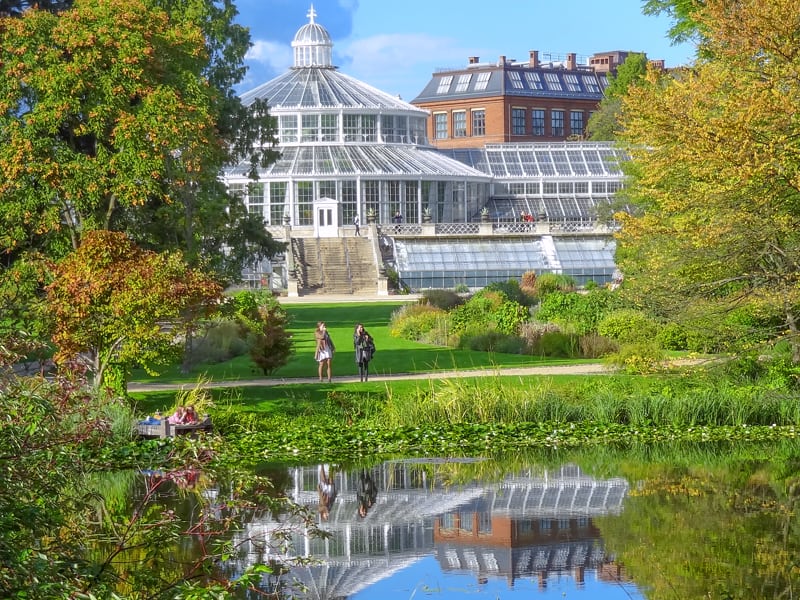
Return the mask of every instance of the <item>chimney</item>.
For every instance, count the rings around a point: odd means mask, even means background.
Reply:
[[[498,61],[498,66],[505,66],[506,64],[506,56],[504,55],[500,55]]]
[[[572,71],[572,70],[576,70],[576,53],[569,53],[567,56],[567,60],[566,69]]]
[[[471,65],[478,64],[479,62],[479,57],[477,56],[470,56],[468,59],[468,63]]]
[[[529,54],[529,68],[539,68],[539,63],[538,50],[531,50]]]

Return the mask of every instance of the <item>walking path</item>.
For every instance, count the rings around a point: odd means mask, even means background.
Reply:
[[[506,376],[539,376],[569,374],[574,375],[590,375],[610,372],[605,365],[598,363],[585,363],[585,364],[545,366],[475,369],[392,374],[370,374],[370,382],[409,380],[434,380],[475,377]],[[208,383],[208,387],[221,388],[250,387],[260,387],[293,384],[319,383],[317,377],[303,378],[266,378],[242,380],[227,380]],[[195,383],[153,383],[133,382],[128,385],[128,392],[147,392],[176,390],[195,387]],[[333,383],[346,383],[359,382],[358,376],[333,377]]]

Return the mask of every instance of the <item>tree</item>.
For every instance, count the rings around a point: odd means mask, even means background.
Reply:
[[[698,41],[702,38],[700,26],[694,15],[704,4],[704,0],[647,0],[643,6],[643,14],[655,16],[665,14],[674,20],[673,25],[667,33],[675,44],[690,41]]]
[[[54,266],[55,279],[47,288],[48,303],[55,320],[54,343],[57,347],[56,361],[61,364],[78,363],[93,375],[96,388],[103,384],[107,368],[113,364],[129,365],[140,364],[146,368],[159,363],[172,355],[176,342],[195,321],[216,309],[221,299],[221,289],[219,285],[199,272],[187,267],[180,254],[158,254],[138,248],[123,233],[96,231],[85,235],[79,248]]]
[[[245,108],[232,90],[244,73],[243,59],[250,42],[247,30],[233,22],[236,12],[230,0],[77,0],[72,7],[57,13],[30,9],[17,18],[3,18],[0,28],[0,190],[2,196],[0,248],[7,253],[35,247],[56,258],[79,246],[81,234],[96,229],[123,230],[144,247],[160,250],[181,249],[193,267],[208,259],[228,281],[245,262],[273,254],[281,249],[264,230],[262,221],[237,207],[242,203],[230,197],[217,178],[221,167],[247,159],[251,170],[275,158],[274,122],[263,104]],[[234,251],[220,251],[225,244]]]
[[[800,131],[796,103],[800,93],[800,53],[795,22],[786,16],[800,14],[800,0],[744,0],[734,3],[710,0],[695,14],[708,39],[709,56],[679,78],[650,72],[645,85],[632,87],[623,101],[624,139],[632,145],[631,182],[627,195],[643,210],[635,215],[618,214],[622,222],[618,259],[625,276],[627,292],[667,313],[687,312],[694,304],[726,312],[745,303],[762,313],[779,312],[783,317],[783,329],[768,333],[783,336],[791,343],[794,364],[800,363],[800,337],[797,324],[800,297]]]
[[[286,364],[293,351],[292,339],[287,330],[289,316],[274,296],[268,293],[256,293],[245,291],[237,294],[234,298],[235,314],[247,339],[251,358],[264,375],[268,375],[278,368]]]
[[[622,103],[621,99],[626,94],[629,87],[643,80],[648,67],[648,61],[646,55],[641,53],[632,53],[618,68],[616,74],[609,74],[608,79],[609,83],[597,111],[593,112],[587,124],[587,134],[592,141],[606,141],[615,140],[621,129],[619,119]]]

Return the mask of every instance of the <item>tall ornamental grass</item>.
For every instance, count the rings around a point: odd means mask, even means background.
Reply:
[[[385,404],[372,418],[386,426],[412,426],[422,423],[504,423],[527,422],[626,424],[637,426],[704,426],[781,425],[800,424],[800,401],[794,396],[755,386],[745,388],[720,382],[710,382],[706,385],[689,384],[679,381],[662,385],[657,379],[634,383],[626,379],[606,378],[590,378],[583,385],[557,386],[549,379],[522,378],[518,380],[496,377],[480,381],[456,379],[417,386],[411,393],[389,393]]]

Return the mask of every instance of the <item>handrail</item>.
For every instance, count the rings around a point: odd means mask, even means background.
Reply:
[[[350,262],[349,250],[347,242],[347,238],[343,237],[341,239],[343,244],[345,257],[346,271],[349,286],[349,290],[351,294],[354,292],[353,286],[353,281]]]
[[[317,263],[319,271],[319,281],[320,287],[324,288],[325,284],[325,269],[322,261],[321,244],[321,240],[319,235],[317,235],[316,240],[317,259]]]

